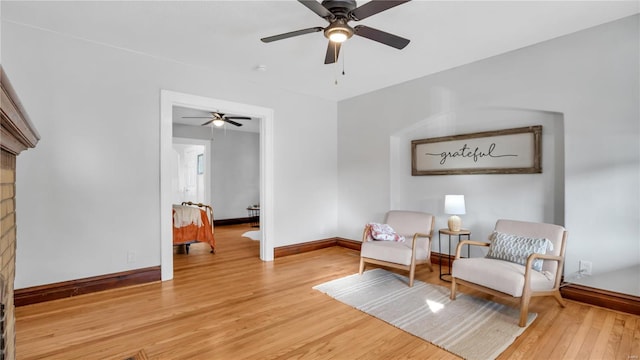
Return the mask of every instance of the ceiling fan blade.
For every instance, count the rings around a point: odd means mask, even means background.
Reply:
[[[358,21],[366,18],[381,12],[410,1],[411,0],[399,0],[395,1],[383,0],[371,0],[370,2],[366,3],[352,11],[351,14],[352,19]]]
[[[369,27],[363,25],[359,25],[354,28],[355,34],[381,43],[398,49],[403,49],[410,41],[410,40],[379,30]]]
[[[201,126],[205,126],[213,122],[215,120],[213,119],[210,120],[202,124],[201,125]]]
[[[238,119],[245,120],[249,120],[253,119],[251,117],[235,116],[228,116],[224,118],[227,119]]]
[[[342,43],[338,43],[330,41],[329,40],[324,64],[331,64],[336,62],[339,55],[341,44]]]
[[[186,116],[181,117],[184,118],[204,118],[208,119],[212,118],[210,116],[204,117],[200,117]]]
[[[298,0],[298,1],[311,10],[319,16],[327,20],[327,21],[331,21],[335,19],[335,15],[332,13],[327,9],[320,3],[319,3],[315,0]]]
[[[229,118],[225,118],[224,121],[226,121],[226,122],[236,126],[242,126],[242,124],[234,121],[232,120],[227,119]]]
[[[324,30],[324,28],[320,27],[312,27],[314,28],[310,28],[294,31],[281,34],[267,37],[261,39],[261,41],[267,43],[288,38],[306,34],[311,33],[318,32]]]

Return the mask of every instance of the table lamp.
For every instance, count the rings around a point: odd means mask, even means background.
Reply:
[[[450,231],[460,231],[462,222],[461,223],[461,219],[458,215],[465,214],[465,206],[464,195],[445,195],[445,206],[444,213],[452,215],[448,220],[448,227]]]

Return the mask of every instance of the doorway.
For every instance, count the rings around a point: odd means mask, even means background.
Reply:
[[[173,133],[172,126],[172,112],[173,106],[178,106],[211,111],[217,111],[242,114],[260,119],[260,215],[261,223],[260,258],[264,261],[273,261],[273,237],[273,120],[274,116],[272,109],[245,104],[181,93],[165,90],[161,90],[160,142],[160,186],[161,266],[161,275],[162,281],[173,279],[173,258],[171,216],[172,194],[171,188],[173,151],[172,144]]]
[[[172,163],[172,167],[174,170],[171,181],[172,197],[172,204],[177,204],[190,201],[196,203],[211,204],[211,176],[210,161],[210,142],[203,140],[174,137],[172,145],[173,150]]]

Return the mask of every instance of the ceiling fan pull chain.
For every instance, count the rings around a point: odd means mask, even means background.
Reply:
[[[346,59],[345,61],[346,54],[343,48],[342,54],[343,52],[342,63],[342,75],[345,76],[345,63]]]
[[[336,49],[336,51],[334,51],[334,56],[335,62],[334,60],[336,72],[335,73],[335,85],[338,85],[339,69],[338,57],[337,52],[337,44],[333,43]],[[342,55],[343,53],[342,62],[342,70],[341,74],[345,77],[345,55],[344,46],[342,46]]]
[[[338,58],[337,51],[337,44],[336,42],[332,42],[332,43],[334,46],[334,61],[336,72],[334,84],[337,85],[338,85],[338,75],[339,67],[338,69],[339,64],[337,62],[337,56]]]

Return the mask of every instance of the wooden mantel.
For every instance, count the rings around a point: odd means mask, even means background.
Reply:
[[[0,207],[0,346],[0,359],[12,360],[16,359],[15,331],[14,281],[15,277],[15,261],[17,237],[16,226],[16,157],[24,150],[35,147],[40,138],[38,134],[28,117],[6,75],[0,65]]]
[[[0,84],[1,88],[0,111],[0,123],[1,127],[0,132],[0,145],[2,149],[12,154],[17,155],[22,151],[26,149],[35,147],[40,137],[29,119],[4,71],[0,65]]]

